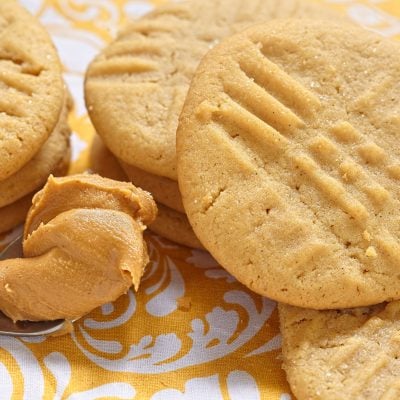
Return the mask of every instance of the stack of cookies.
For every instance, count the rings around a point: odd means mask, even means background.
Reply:
[[[253,291],[278,301],[283,341],[284,368],[297,399],[396,399],[400,397],[400,301],[400,233],[398,226],[400,219],[400,153],[398,134],[400,127],[400,45],[342,21],[334,23],[325,10],[301,1],[220,1],[195,1],[164,6],[132,24],[93,61],[86,75],[86,101],[91,118],[104,143],[96,139],[92,157],[94,169],[121,179],[128,178],[153,193],[160,206],[160,228],[169,239],[183,243],[181,232],[164,209],[193,228],[192,239],[197,240],[234,276]]]
[[[0,233],[7,231],[23,221],[30,206],[33,193],[43,185],[51,173],[60,175],[66,173],[69,161],[69,129],[67,123],[67,116],[71,103],[63,82],[61,65],[56,51],[47,32],[23,7],[13,0],[3,0],[0,5],[0,126]]]
[[[279,308],[283,343],[284,366],[291,388],[298,399],[400,399],[400,193],[399,189],[400,169],[400,44],[349,24],[312,20],[289,19],[276,21],[254,27],[224,40],[204,57],[192,81],[180,119],[177,135],[178,173],[183,202],[191,225],[206,249],[241,282],[256,292],[280,302]]]
[[[159,211],[158,218],[149,228],[173,241],[192,247],[203,247],[192,230],[185,214],[177,181],[176,148],[176,132],[179,117],[191,80],[202,57],[222,39],[253,24],[281,17],[332,17],[332,13],[320,6],[299,0],[218,0],[194,1],[166,4],[129,25],[111,44],[102,51],[90,65],[86,75],[85,90],[86,102],[90,117],[97,131],[112,155],[98,143],[92,154],[92,169],[106,176],[110,176],[102,165],[109,165],[110,157],[115,156],[123,171],[124,178],[151,192],[158,204]]]

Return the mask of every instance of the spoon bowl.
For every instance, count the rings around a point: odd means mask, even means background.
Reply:
[[[66,325],[66,320],[44,321],[35,322],[27,321],[19,321],[15,323],[9,318],[0,312],[0,335],[17,336],[36,336],[54,334],[64,329]],[[12,258],[23,257],[22,244],[22,236],[20,236],[4,249],[0,254],[0,261]]]

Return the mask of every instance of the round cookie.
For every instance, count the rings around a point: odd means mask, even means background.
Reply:
[[[316,18],[325,17],[338,19],[337,15],[325,7],[302,0],[270,0],[266,1],[254,0],[194,0],[185,2],[166,4],[132,23],[107,47],[96,57],[87,70],[85,86],[86,103],[90,117],[97,131],[107,146],[117,158],[144,171],[177,180],[176,165],[175,137],[178,120],[192,77],[201,58],[221,39],[256,23],[278,18],[294,16]]]
[[[176,211],[157,202],[158,211],[157,218],[148,227],[148,229],[159,235],[164,237],[176,243],[193,248],[205,249],[195,235],[185,214]]]
[[[167,178],[151,174],[116,159],[112,153],[106,147],[98,135],[96,135],[92,143],[90,161],[92,170],[101,175],[114,179],[123,181],[127,179],[134,184],[151,193],[154,199],[159,203],[161,203],[168,207],[181,213],[185,213],[182,202],[177,182]]]
[[[31,207],[32,203],[32,198],[35,193],[41,188],[37,186],[36,190],[21,198],[13,203],[6,206],[0,208],[0,234],[4,233],[23,223],[30,207]],[[51,172],[55,176],[61,176],[65,175],[68,171],[70,158],[70,151],[69,146],[65,152],[64,156],[59,161],[57,167]]]
[[[304,21],[292,19],[276,21],[254,27],[228,39],[209,52],[202,62],[195,76],[182,113],[177,136],[179,183],[187,215],[197,237],[219,262],[240,281],[256,292],[282,302],[314,309],[357,307],[400,298],[399,271],[400,147],[396,133],[400,125],[400,110],[397,100],[400,96],[400,44],[354,26],[323,21]]]
[[[56,167],[62,157],[68,152],[69,144],[69,137],[71,132],[67,122],[68,112],[67,102],[65,102],[60,118],[54,130],[48,139],[43,145],[39,151],[30,161],[14,174],[4,180],[0,181],[0,207],[4,207],[20,199],[29,193],[41,186],[45,183],[49,175]]]
[[[297,400],[326,400],[349,399],[359,400],[396,399],[400,398],[400,343],[399,339],[400,323],[400,301],[370,307],[342,310],[320,311],[310,310],[279,304],[280,323],[282,336],[283,366],[292,390]]]
[[[64,86],[61,65],[55,48],[48,34],[35,18],[26,11],[17,1],[9,0],[2,0],[0,4],[0,180],[4,180],[18,171],[35,155],[54,129],[59,117],[62,108],[64,95]]]

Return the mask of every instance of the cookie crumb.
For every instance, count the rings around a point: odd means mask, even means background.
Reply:
[[[369,246],[366,251],[365,254],[367,257],[371,258],[375,258],[377,257],[377,253],[374,247],[373,246]]]
[[[363,238],[368,241],[370,242],[371,240],[371,236],[370,234],[366,229],[363,233]]]
[[[6,283],[4,287],[5,289],[8,293],[12,293],[13,291],[10,286],[9,283]]]

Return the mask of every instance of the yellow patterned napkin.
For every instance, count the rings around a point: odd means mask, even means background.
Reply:
[[[293,399],[280,366],[280,338],[275,303],[250,292],[216,264],[208,254],[179,247],[151,234],[147,234],[151,259],[138,294],[131,291],[115,303],[106,305],[77,322],[73,334],[58,338],[21,339],[0,337],[0,400],[66,399],[73,400],[106,399],[199,400],[255,400],[261,399],[286,400]],[[85,111],[83,99],[83,76],[87,64],[104,45],[128,19],[137,17],[164,1],[94,0],[22,0],[23,4],[42,21],[52,35],[65,66],[65,77],[75,99],[75,109],[71,117],[73,153],[72,173],[83,171],[87,168],[88,147],[94,132]],[[400,0],[325,0],[328,6],[340,9],[357,22],[384,35],[400,38]],[[0,239],[1,247],[18,234],[18,230]]]

